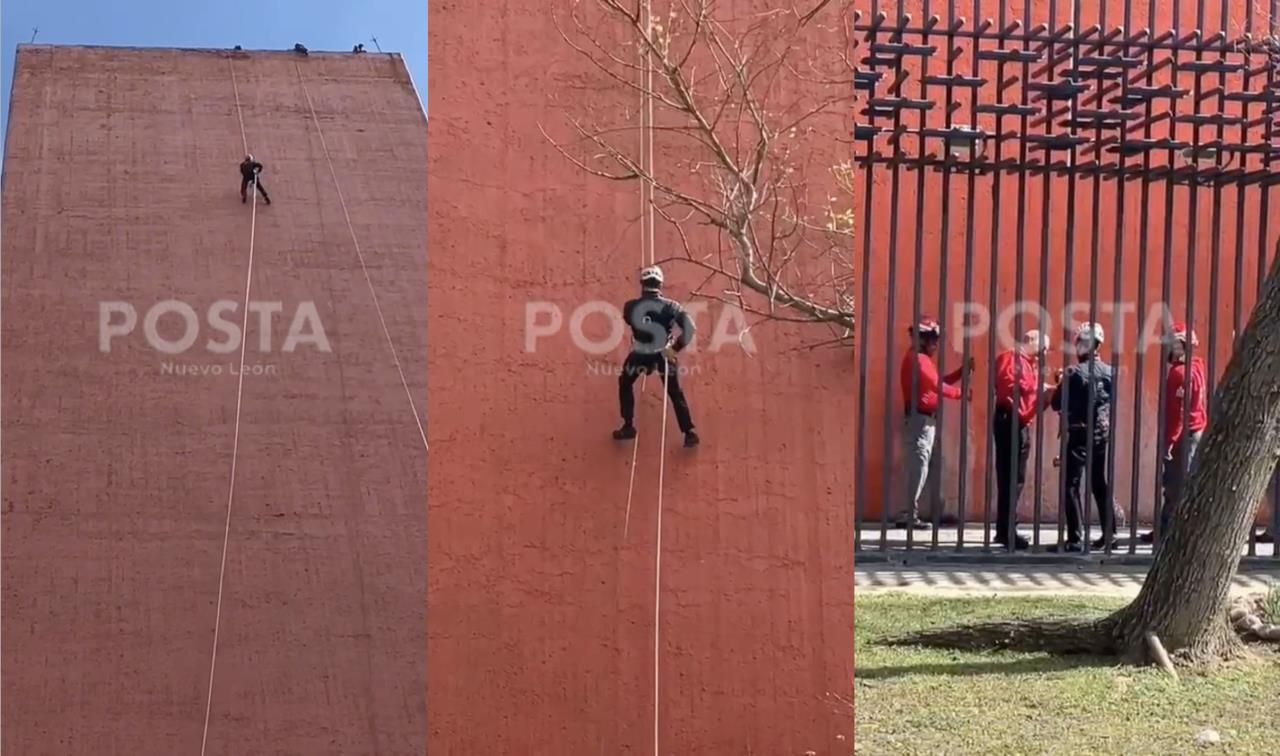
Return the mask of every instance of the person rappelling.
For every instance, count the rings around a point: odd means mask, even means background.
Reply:
[[[637,434],[634,424],[634,384],[641,375],[656,373],[662,376],[686,447],[695,447],[699,442],[687,402],[679,383],[677,355],[691,343],[696,331],[691,317],[678,303],[662,296],[663,272],[658,266],[650,266],[640,273],[641,296],[624,304],[623,318],[632,331],[633,341],[631,350],[623,364],[619,380],[619,397],[623,426],[612,433],[616,440],[634,439]],[[679,328],[678,338],[672,331]]]
[[[265,202],[269,205],[271,201],[261,181],[260,175],[263,169],[262,163],[256,161],[252,154],[247,154],[240,165],[242,180],[240,192],[243,204],[247,201],[247,193],[251,182],[261,194]]]

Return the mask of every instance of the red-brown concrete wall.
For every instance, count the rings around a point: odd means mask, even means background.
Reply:
[[[566,331],[525,350],[525,306],[530,300],[556,303],[567,321],[576,306],[596,299],[620,304],[636,292],[638,187],[586,177],[553,150],[538,129],[564,134],[566,116],[588,106],[611,117],[637,105],[633,93],[603,85],[557,34],[547,2],[443,3],[432,6],[430,345],[429,740],[431,754],[648,752],[652,751],[656,520],[662,399],[653,379],[638,403],[638,459],[629,528],[625,525],[632,448],[608,437],[618,422],[616,378],[591,372],[596,360],[621,361],[619,350],[599,359],[576,348]],[[839,752],[850,747],[852,670],[852,363],[847,352],[791,350],[813,331],[773,324],[755,331],[756,356],[731,348],[691,356],[686,387],[704,446],[686,452],[671,420],[665,458],[659,663],[661,752],[686,754]],[[669,293],[684,299],[703,276],[679,264],[668,266]],[[659,228],[658,258],[676,254],[674,236]],[[608,329],[597,315],[585,327],[597,337]],[[823,146],[829,166],[842,148],[833,140]],[[657,161],[671,166],[670,148],[659,141]],[[701,319],[701,340],[710,338],[715,320]]]
[[[244,300],[251,210],[237,198],[241,131],[225,52],[35,47],[20,50],[5,164],[3,204],[3,600],[3,751],[7,754],[199,753],[205,712],[236,413],[238,354],[214,355],[199,346],[218,335],[202,319],[212,302]],[[247,362],[277,367],[275,375],[246,374],[207,753],[423,753],[425,746],[425,452],[355,252],[298,75],[311,93],[381,308],[419,406],[425,406],[425,116],[398,56],[252,53],[234,61],[249,147],[262,162],[274,205],[258,205],[251,299],[279,303],[269,353],[258,353],[259,320],[250,318]],[[198,345],[172,358],[149,347],[141,332],[146,309],[170,297],[188,302],[202,318]],[[99,351],[98,306],[103,301],[129,301],[138,311],[138,329]],[[332,351],[304,343],[289,353],[280,349],[297,306],[313,301]],[[165,361],[219,370],[219,374],[166,375]],[[170,314],[159,326],[168,339],[180,336],[179,318]]]
[[[1241,194],[1233,184],[1220,191],[1219,228],[1214,227],[1215,191],[1198,187],[1194,212],[1188,187],[1176,188],[1173,216],[1168,219],[1172,266],[1165,272],[1165,183],[1152,182],[1144,248],[1141,181],[1126,184],[1122,215],[1116,181],[1101,182],[1098,214],[1093,215],[1093,179],[1078,179],[1074,208],[1068,205],[1068,179],[1052,176],[1048,213],[1043,202],[1044,177],[1031,174],[1026,183],[1025,250],[1021,300],[1042,304],[1051,315],[1052,366],[1065,365],[1060,346],[1066,301],[1091,301],[1091,277],[1096,274],[1096,302],[1137,306],[1142,257],[1147,256],[1145,310],[1125,316],[1099,309],[1096,319],[1106,327],[1110,344],[1103,355],[1120,369],[1116,432],[1119,440],[1115,460],[1117,502],[1129,512],[1136,429],[1139,441],[1139,512],[1147,521],[1156,502],[1159,390],[1163,375],[1158,347],[1140,357],[1135,348],[1152,306],[1161,302],[1166,274],[1170,283],[1169,309],[1175,319],[1192,322],[1201,340],[1199,355],[1208,359],[1212,305],[1216,306],[1213,370],[1220,375],[1230,357],[1233,323],[1246,321],[1265,267],[1260,250],[1271,256],[1280,230],[1279,193],[1271,189],[1270,218],[1262,218],[1261,191],[1256,185],[1245,190],[1243,237],[1235,231]],[[961,349],[956,307],[969,300],[989,307],[992,297],[992,255],[997,256],[995,286],[996,314],[1019,301],[1017,269],[1018,181],[1013,174],[1000,179],[998,238],[993,242],[994,180],[988,175],[977,178],[972,239],[965,228],[969,204],[965,172],[952,173],[947,227],[943,226],[943,174],[927,170],[921,191],[918,172],[900,170],[900,203],[893,213],[891,171],[878,167],[870,199],[872,266],[867,272],[871,293],[890,291],[891,296],[868,297],[860,314],[868,325],[869,376],[859,390],[867,394],[863,512],[874,518],[883,512],[885,482],[890,481],[889,512],[896,515],[905,501],[905,488],[897,473],[901,400],[897,369],[907,345],[906,330],[916,306],[914,280],[921,275],[919,310],[946,318],[951,335],[944,339],[943,366],[950,370],[960,363]],[[989,333],[969,338],[970,351],[978,358],[974,401],[968,405],[967,432],[962,438],[959,404],[947,404],[943,426],[941,490],[947,513],[959,513],[960,478],[966,478],[965,510],[971,519],[983,516],[991,410],[987,403]],[[1051,465],[1057,453],[1057,415],[1050,412],[1043,431],[1043,510],[1050,521],[1057,517],[1059,470]],[[1124,25],[1124,2],[1080,2],[1081,26],[1099,25],[1108,30]],[[1072,22],[1075,3],[1035,1],[1024,28],[1043,23],[1059,28]],[[1025,20],[1024,2],[981,2],[982,17],[1000,21]],[[1244,5],[1233,2],[1225,28],[1234,39],[1247,30]],[[1196,2],[1182,0],[1176,21],[1183,35],[1196,27]],[[1157,3],[1155,34],[1174,27],[1175,2]],[[1028,520],[1034,505],[1034,450],[1020,512]],[[1224,27],[1218,3],[1208,2],[1203,26],[1209,35]],[[1140,427],[1135,425],[1135,382],[1138,359],[1144,360]],[[955,124],[969,122],[969,96],[957,90]],[[1147,25],[1149,5],[1139,0],[1132,5],[1134,31]],[[1267,28],[1267,3],[1258,3],[1253,21],[1256,36]],[[1235,300],[1237,241],[1242,242],[1241,279],[1243,296]],[[966,292],[966,245],[973,244],[971,289]],[[862,224],[868,200],[859,175],[858,219]],[[968,51],[956,61],[956,74],[972,75]],[[1218,250],[1217,301],[1211,299],[1216,239]],[[922,18],[922,2],[911,0],[904,4],[914,18]],[[978,126],[994,133],[995,116],[980,115]],[[994,83],[982,88],[980,102],[995,102]],[[918,76],[913,76],[903,96],[918,97]],[[943,108],[934,108],[929,126],[942,127]],[[1093,228],[1099,229],[1097,265],[1092,264]],[[996,67],[986,61],[979,75],[994,80]],[[1008,140],[1002,158],[1016,157],[1016,140]],[[894,19],[897,3],[879,3],[879,9]],[[958,452],[962,439],[970,449],[963,470]],[[941,13],[946,27],[946,4],[934,2],[929,13]],[[959,3],[958,15],[973,17],[972,3]],[[1177,85],[1193,88],[1195,78],[1184,72]],[[1217,76],[1204,76],[1205,92],[1219,85]],[[1249,89],[1264,89],[1266,76],[1256,75]],[[1021,65],[1009,65],[1005,77],[1021,77]],[[1017,130],[1017,118],[1005,117],[1004,131]],[[1189,312],[1189,279],[1194,281],[1194,312]],[[1047,276],[1048,296],[1040,300],[1040,278]],[[1217,137],[1215,128],[1202,129],[1202,142]],[[876,146],[885,155],[893,149],[882,136]],[[1180,126],[1178,137],[1191,141],[1191,128]],[[1250,158],[1250,171],[1265,167],[1257,156]],[[1190,279],[1188,260],[1194,250],[1196,274]],[[935,35],[929,42],[945,49],[946,38]],[[922,244],[922,264],[916,269],[916,243]],[[1032,314],[1023,320],[1022,328],[1037,327]],[[1074,314],[1077,322],[1089,319],[1087,308]],[[939,57],[929,71],[938,74],[944,65]],[[941,97],[942,88],[931,86],[929,98]],[[903,123],[915,128],[916,115],[908,114]],[[1227,140],[1238,139],[1239,127],[1228,130]],[[896,247],[891,246],[891,230],[897,221]],[[1021,88],[1015,85],[1005,98],[1016,98]],[[1182,101],[1179,113],[1191,111],[1190,101]],[[1250,118],[1261,116],[1260,106],[1252,106]],[[889,277],[890,259],[896,264],[895,279]],[[1121,286],[1114,285],[1118,258]],[[1047,247],[1040,235],[1048,222]],[[894,322],[887,322],[892,297]],[[1069,269],[1071,298],[1065,296]],[[1167,68],[1156,86],[1169,80]],[[1206,109],[1217,110],[1216,97]]]

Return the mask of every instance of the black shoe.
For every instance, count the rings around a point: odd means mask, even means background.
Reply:
[[[909,520],[905,518],[899,520],[895,523],[897,527],[902,529],[923,530],[928,530],[932,527],[930,523],[918,517]]]
[[[634,439],[637,435],[637,431],[635,427],[629,423],[624,425],[619,429],[615,430],[612,435],[615,440],[629,440]]]
[[[247,197],[246,197],[242,195],[242,204],[248,203],[247,202]]]
[[[1022,551],[1030,548],[1029,540],[1019,535],[1014,538],[1013,547],[1015,551]],[[1004,548],[1008,548],[1008,543],[1007,539],[997,537],[993,544]]]
[[[1110,548],[1115,548],[1115,536],[1113,535],[1109,537],[1105,536],[1097,539],[1091,543],[1091,549],[1102,550],[1108,548],[1108,544],[1110,544]]]
[[[269,197],[264,196],[264,200],[267,205],[270,205],[271,203],[271,199],[270,201]]]
[[[1256,537],[1255,542],[1258,543],[1275,543],[1275,537],[1274,533],[1270,528]]]
[[[1058,553],[1083,553],[1083,545],[1078,541],[1069,540],[1064,543],[1056,545],[1050,548],[1051,551]]]
[[[692,448],[698,446],[700,442],[700,439],[694,431],[690,430],[684,434],[684,446],[687,448]]]
[[[1155,539],[1155,534],[1154,530],[1143,534],[1139,536],[1138,541],[1144,544],[1153,544]]]

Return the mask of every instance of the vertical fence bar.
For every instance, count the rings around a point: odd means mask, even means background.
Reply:
[[[1133,446],[1131,451],[1130,512],[1130,537],[1129,554],[1135,554],[1138,542],[1139,503],[1141,494],[1143,447],[1143,423],[1145,388],[1146,345],[1143,340],[1144,327],[1140,327],[1135,351],[1136,367],[1133,392],[1134,410]],[[1152,151],[1149,146],[1143,150],[1139,207],[1139,239],[1138,248],[1139,262],[1137,311],[1140,322],[1145,322],[1147,305],[1147,288],[1151,251],[1149,242],[1152,171]],[[1155,26],[1155,0],[1149,0],[1146,37],[1147,41],[1145,59],[1145,86],[1149,91],[1154,84],[1155,47],[1151,44]],[[1144,145],[1149,145],[1153,135],[1154,99],[1148,96],[1145,100],[1142,137]],[[1131,0],[1126,0],[1126,19],[1131,18]],[[1156,514],[1160,504],[1157,499]]]
[[[894,438],[893,429],[893,408],[897,403],[894,399],[894,368],[893,349],[896,317],[898,222],[898,210],[901,193],[900,163],[902,158],[902,110],[898,108],[894,111],[892,135],[893,152],[890,163],[891,184],[890,217],[890,236],[887,250],[888,258],[888,278],[886,290],[888,301],[885,329],[886,349],[885,372],[885,415],[883,427],[883,445],[886,461],[884,476],[880,546],[882,551],[888,548],[888,532],[890,521],[891,498],[894,487],[891,480],[892,460]],[[903,81],[902,60],[898,57],[894,70],[895,75],[890,94],[899,95]],[[908,22],[904,6],[900,1],[898,8],[897,26],[900,30]],[[900,42],[902,36],[899,30],[890,34],[891,40]]]
[[[1209,325],[1207,348],[1205,396],[1206,411],[1211,416],[1215,402],[1215,390],[1217,367],[1219,316],[1219,294],[1222,245],[1223,180],[1220,175],[1214,178],[1212,196]],[[1224,170],[1225,140],[1225,123],[1219,122],[1216,129],[1216,141],[1215,168],[1220,173]],[[1225,114],[1226,109],[1227,71],[1219,71],[1217,107],[1219,114]],[[1229,41],[1228,16],[1228,0],[1222,0],[1220,7],[1220,27],[1224,44]],[[1226,62],[1226,55],[1219,52],[1219,61]],[[1190,427],[1184,427],[1184,433],[1189,433]],[[1248,541],[1253,541],[1251,529]]]
[[[858,448],[856,461],[855,526],[855,552],[862,550],[862,526],[865,515],[866,481],[868,474],[866,462],[867,428],[867,413],[869,341],[869,320],[870,283],[872,260],[872,228],[874,216],[874,175],[876,167],[875,124],[876,117],[873,109],[868,106],[868,122],[871,132],[865,141],[867,153],[864,165],[864,201],[862,225],[862,242],[863,246],[861,300],[862,316],[858,325],[859,375],[858,422],[857,432]],[[890,460],[885,458],[882,464],[883,486],[888,484],[888,472],[892,466]],[[868,34],[869,45],[874,45],[877,33],[874,28]],[[875,82],[869,88],[868,102],[874,94]],[[878,0],[873,0],[873,17],[877,12]]]
[[[1053,155],[1047,145],[1043,150],[1043,165],[1041,193],[1041,217],[1039,301],[1042,309],[1048,298],[1049,267],[1052,256],[1050,245],[1052,218],[1052,195],[1053,175],[1051,170]],[[1036,427],[1034,491],[1036,521],[1033,536],[1033,545],[1039,548],[1044,495],[1043,459],[1045,427],[1047,415],[1041,411],[1035,419]],[[1049,19],[1046,28],[1049,34],[1049,40],[1045,46],[1048,83],[1052,84],[1056,80],[1055,49],[1054,41],[1058,35],[1056,23],[1056,3],[1050,2]],[[1045,363],[1048,357],[1047,353],[1037,360],[1037,408],[1044,408]],[[1045,117],[1051,121],[1055,102],[1051,93],[1045,92],[1041,99],[1045,108]],[[1061,506],[1059,506],[1057,520],[1058,540],[1061,541],[1063,523]],[[1049,328],[1042,318],[1039,326],[1042,336],[1048,337]],[[1023,133],[1025,142],[1026,124],[1024,119]]]
[[[1195,314],[1199,241],[1199,199],[1201,143],[1201,125],[1199,121],[1192,124],[1192,139],[1188,193],[1187,271],[1186,316],[1188,327],[1194,330],[1196,321]],[[1180,425],[1184,447],[1190,434],[1191,384],[1191,373],[1195,354],[1194,341],[1188,338],[1185,348]],[[1197,0],[1197,29],[1192,33],[1196,44],[1195,59],[1197,63],[1203,61],[1202,45],[1204,38],[1202,31],[1206,0]],[[1193,112],[1196,117],[1202,115],[1203,85],[1202,71],[1197,67],[1193,79]],[[1178,454],[1172,462],[1178,466],[1179,479],[1185,480],[1190,464],[1187,454]]]
[[[1082,516],[1083,536],[1082,550],[1087,554],[1090,548],[1092,516],[1088,504],[1094,501],[1100,513],[1103,502],[1097,499],[1097,494],[1092,485],[1094,469],[1095,436],[1094,425],[1098,420],[1095,407],[1096,360],[1089,360],[1090,400],[1086,415],[1087,421],[1086,451]],[[1091,217],[1089,305],[1089,323],[1097,323],[1098,272],[1101,240],[1099,217],[1101,210],[1101,165],[1102,155],[1099,151],[1091,188]],[[1099,67],[1097,82],[1100,110],[1102,105],[1101,98],[1105,90],[1104,68]],[[1101,144],[1102,132],[1099,124],[1095,128],[1094,145]],[[1075,27],[1080,28],[1080,6],[1076,3]],[[1105,41],[1099,49],[1099,55],[1106,56]],[[1101,37],[1105,40],[1105,26],[1099,23]],[[1077,133],[1073,124],[1072,134]],[[1106,524],[1100,519],[1100,526]]]
[[[1002,163],[1004,137],[1003,122],[1003,111],[997,111],[995,115],[995,144],[994,167],[991,173],[993,182],[992,195],[990,253],[991,257],[991,299],[993,318],[998,310],[998,295],[999,285],[997,261],[1000,256],[1000,208],[1002,192]],[[1017,502],[1015,498],[1010,509],[1009,522],[1003,523],[1006,534],[1006,550],[1013,551],[1016,541],[1016,520]],[[1002,58],[996,61],[996,106],[1004,105],[1004,83],[1005,62]],[[1016,261],[1016,297],[1020,297],[1023,277],[1023,259],[1019,256]],[[1014,467],[1011,463],[1006,483],[1009,491],[1015,490]],[[1000,34],[997,38],[998,50],[1006,50],[1006,38]],[[979,0],[975,0],[975,17],[979,14],[980,5]],[[1017,421],[1015,410],[1010,419],[1011,428]],[[994,331],[991,340],[994,350],[994,343],[999,334]],[[992,394],[994,398],[994,373],[992,369]],[[1017,393],[1015,388],[1014,407],[1017,407]]]
[[[1245,245],[1244,240],[1246,203],[1248,199],[1247,178],[1250,161],[1248,154],[1240,153],[1237,158],[1240,164],[1235,185],[1236,222],[1235,229],[1235,250],[1233,292],[1231,350],[1233,355],[1238,345],[1239,335],[1243,327],[1244,267]],[[1252,103],[1245,101],[1241,103],[1242,116],[1240,126],[1239,144],[1248,144],[1250,135],[1249,118]],[[1254,33],[1254,2],[1246,2],[1245,33],[1251,37]],[[1251,526],[1246,546],[1246,554],[1251,557],[1257,554],[1257,542],[1255,530]],[[1243,78],[1243,91],[1252,91],[1253,77],[1253,66],[1246,66]],[[1213,382],[1217,378],[1210,370],[1210,385],[1207,389],[1211,402],[1216,399]],[[1223,0],[1223,18],[1227,18],[1228,0]],[[1264,102],[1263,113],[1265,117],[1266,106]]]
[[[1023,298],[1024,275],[1026,252],[1028,132],[1028,117],[1025,110],[1029,105],[1030,62],[1024,58],[1021,68],[1020,94],[1019,103],[1024,110],[1018,118],[1019,132],[1019,147],[1017,189],[1018,201],[1017,206],[1016,257],[1019,268],[1015,301],[1019,306]],[[1033,521],[1032,546],[1039,546],[1042,508],[1039,487],[1039,467],[1037,472],[1033,503]],[[1030,36],[1036,27],[1031,24],[1032,4],[1030,0],[1024,3],[1024,23],[1028,38],[1024,38],[1022,49],[1025,54],[1031,51]],[[1045,281],[1044,272],[1047,268],[1047,259],[1042,254],[1041,265],[1041,281]],[[1039,384],[1043,384],[1042,376],[1043,366],[1038,360]],[[1048,215],[1042,216],[1042,223],[1047,223]],[[1044,293],[1042,289],[1040,303],[1044,302]],[[1037,461],[1041,453],[1037,448]],[[1039,389],[1037,399],[1041,398]],[[1015,511],[1017,502],[1013,502]]]
[[[1125,354],[1122,345],[1125,331],[1122,301],[1125,221],[1126,211],[1125,207],[1127,175],[1126,127],[1122,125],[1118,131],[1116,190],[1117,207],[1114,226],[1113,253],[1113,277],[1112,290],[1113,312],[1119,309],[1118,324],[1113,324],[1114,342],[1113,352],[1114,356],[1111,398],[1112,405],[1106,459],[1106,478],[1110,487],[1113,536],[1104,533],[1104,553],[1109,556],[1114,548],[1113,538],[1119,534],[1117,491],[1115,472],[1115,459],[1119,436],[1119,412],[1117,406],[1124,369]],[[1122,73],[1117,95],[1123,110],[1128,110],[1129,76]],[[1126,10],[1125,25],[1121,30],[1121,41],[1115,48],[1122,57],[1129,56],[1128,15]],[[1103,31],[1107,29],[1106,7],[1104,2],[1100,20]],[[1100,143],[1097,152],[1100,170],[1104,154]],[[1100,91],[1098,97],[1099,108],[1105,107],[1104,93]]]
[[[961,434],[959,497],[959,519],[957,535],[957,551],[963,550],[965,525],[968,517],[966,492],[968,480],[969,397],[972,391],[972,373],[966,370],[961,384],[966,400],[961,407]],[[966,173],[966,198],[964,284],[964,301],[967,308],[973,297],[974,251],[973,237],[975,220],[976,188],[976,171],[974,165],[975,156],[971,156]],[[969,128],[977,130],[977,115],[978,87],[970,87],[970,111]],[[962,345],[964,363],[967,367],[971,355],[970,340],[966,338]],[[955,60],[960,53],[952,37],[949,41],[949,61]],[[955,3],[951,0],[950,17],[950,28],[958,30],[960,22],[955,19]],[[970,73],[971,77],[979,77],[976,67]],[[979,43],[976,38],[973,42],[975,51]]]
[[[926,200],[925,184],[928,152],[925,137],[927,125],[927,110],[922,108],[917,110],[918,115],[917,160],[915,235],[913,282],[913,326],[921,320],[922,283],[924,276],[924,223]],[[941,368],[944,351],[939,347],[935,369],[940,373],[936,399],[934,449],[938,448],[938,430],[936,413],[941,411],[943,399]],[[920,382],[920,362],[917,356],[912,363],[911,417],[916,414]],[[920,100],[927,102],[928,81],[927,76],[928,56],[922,56],[920,75]],[[921,36],[922,44],[927,45],[929,36],[928,31],[932,23],[929,0],[923,0],[923,22],[925,31]],[[906,525],[906,547],[909,552],[913,547],[915,524],[919,517],[918,511]],[[921,483],[927,483],[930,470],[930,466],[921,471],[925,478]],[[907,491],[908,497],[914,497],[917,491]],[[937,502],[931,501],[931,506],[936,508]]]
[[[992,421],[989,417],[984,428],[986,451],[986,465],[984,469],[983,542],[984,549],[991,547],[992,497],[996,472],[996,450],[994,446]],[[981,32],[984,27],[981,21],[981,0],[973,0],[974,34],[971,75],[975,77],[981,77]],[[995,376],[993,368],[996,356],[996,343],[998,335],[994,323],[988,342],[988,382],[987,391],[989,412],[995,413]],[[999,256],[991,253],[988,285],[989,313],[995,319],[998,306],[998,286]],[[976,190],[975,171],[971,166],[968,187],[970,194],[969,224],[970,228],[970,246],[972,246],[972,231]],[[994,162],[998,165],[1000,161],[1002,140],[998,119],[994,139]],[[971,113],[973,126],[977,127],[978,92],[974,91]],[[991,250],[995,250],[996,234],[992,232]]]
[[[1160,341],[1160,403],[1157,407],[1158,426],[1160,430],[1156,446],[1156,483],[1157,505],[1155,512],[1155,525],[1152,529],[1153,547],[1157,547],[1163,534],[1160,515],[1165,503],[1165,438],[1170,419],[1167,415],[1167,371],[1169,367],[1169,345],[1164,338]],[[1171,144],[1166,150],[1167,170],[1165,176],[1165,226],[1164,277],[1161,305],[1169,311],[1172,285],[1172,246],[1174,234],[1174,212],[1176,204],[1176,169],[1178,165],[1178,148]],[[1179,86],[1181,53],[1184,43],[1178,35],[1181,15],[1181,0],[1175,0],[1171,50],[1169,55],[1170,61],[1170,80],[1174,86]],[[1178,102],[1176,98],[1169,103],[1169,124],[1170,142],[1175,141],[1178,118]]]
[[[1077,145],[1072,141],[1066,160],[1067,190],[1067,203],[1064,221],[1066,225],[1065,242],[1064,317],[1071,301],[1074,287],[1074,269],[1077,187]],[[1059,415],[1059,453],[1060,457],[1059,474],[1059,511],[1065,513],[1065,507],[1073,506],[1071,484],[1068,474],[1069,415],[1067,410],[1070,405],[1070,382],[1063,382],[1060,392],[1062,410]],[[1079,95],[1073,88],[1069,96],[1068,109],[1071,121],[1070,136],[1074,137]],[[1072,44],[1071,49],[1072,68],[1077,70],[1080,51],[1079,44]],[[1063,368],[1065,374],[1069,355],[1064,351]],[[1062,549],[1066,541],[1060,537],[1058,547]],[[1079,8],[1078,2],[1075,6],[1078,20]],[[1058,527],[1061,535],[1064,523]]]
[[[1272,92],[1280,91],[1278,77],[1280,66],[1280,0],[1270,0],[1268,25],[1272,44],[1267,76],[1267,91]],[[1268,240],[1270,192],[1272,183],[1264,180],[1261,187],[1261,227],[1259,235],[1259,290],[1268,269],[1262,264],[1267,260],[1269,247]],[[1276,484],[1276,475],[1273,474],[1272,514],[1270,528],[1273,539],[1272,559],[1280,564],[1280,484]],[[1265,126],[1266,142],[1273,150],[1276,146],[1276,128],[1280,113],[1273,104],[1264,106],[1264,111],[1268,113]],[[1265,155],[1264,166],[1269,176],[1272,172],[1273,153],[1269,150]]]
[[[944,139],[941,190],[941,219],[939,261],[938,317],[942,334],[947,334],[949,326],[947,315],[948,291],[950,213],[951,209],[951,166],[949,142]],[[945,422],[945,404],[940,400],[937,415],[938,459],[934,478],[932,532],[931,548],[935,550],[939,548],[939,534],[943,506],[942,487],[946,463]],[[951,54],[954,41],[953,28],[955,0],[948,0],[947,53],[946,68],[947,84],[944,90],[944,128],[949,131],[953,122],[951,105],[954,89],[950,78],[954,71],[954,60]],[[964,356],[961,358],[961,398],[959,412],[966,414],[968,399],[965,389],[968,382]],[[938,368],[940,379],[946,375],[945,339],[940,346]],[[963,460],[967,440],[962,433],[960,441],[961,481],[964,476]],[[963,532],[964,509],[962,496],[959,505],[959,533]],[[966,356],[968,347],[962,347]],[[921,144],[923,152],[924,142],[923,136]],[[927,64],[922,75],[927,73]]]
[[[1157,414],[1157,438],[1161,440],[1156,445],[1156,466],[1155,488],[1159,504],[1154,511],[1153,544],[1158,543],[1161,536],[1161,513],[1164,500],[1164,489],[1163,484],[1165,457],[1163,446],[1165,424],[1169,421],[1166,415],[1166,374],[1168,359],[1168,346],[1162,338],[1161,349]],[[1162,307],[1168,310],[1171,297],[1172,273],[1173,218],[1175,203],[1175,192],[1176,148],[1170,144],[1167,150],[1167,171],[1165,175],[1163,264],[1162,283]],[[1173,7],[1173,46],[1170,53],[1171,83],[1176,87],[1179,81],[1179,63],[1182,43],[1177,35],[1179,28],[1181,0],[1175,0]],[[1171,142],[1176,138],[1176,126],[1178,114],[1178,99],[1171,99],[1168,116]]]

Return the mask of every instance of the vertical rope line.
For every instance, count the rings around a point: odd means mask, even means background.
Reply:
[[[252,186],[253,198],[245,289],[238,378],[232,452],[223,540],[221,553],[217,595],[215,607],[215,617],[205,712],[200,753],[204,756],[207,747],[220,627],[220,619],[223,600],[230,527],[234,496],[244,381],[244,368],[247,343],[247,331],[256,229],[257,181],[255,176]],[[247,139],[232,60],[228,58],[244,152],[248,152]]]
[[[407,398],[424,446],[424,451],[429,449],[425,429],[410,390],[396,349],[384,316],[359,243],[326,141],[299,66],[295,62],[295,70],[325,155],[326,161],[338,195],[348,230],[373,302],[380,323]]]

